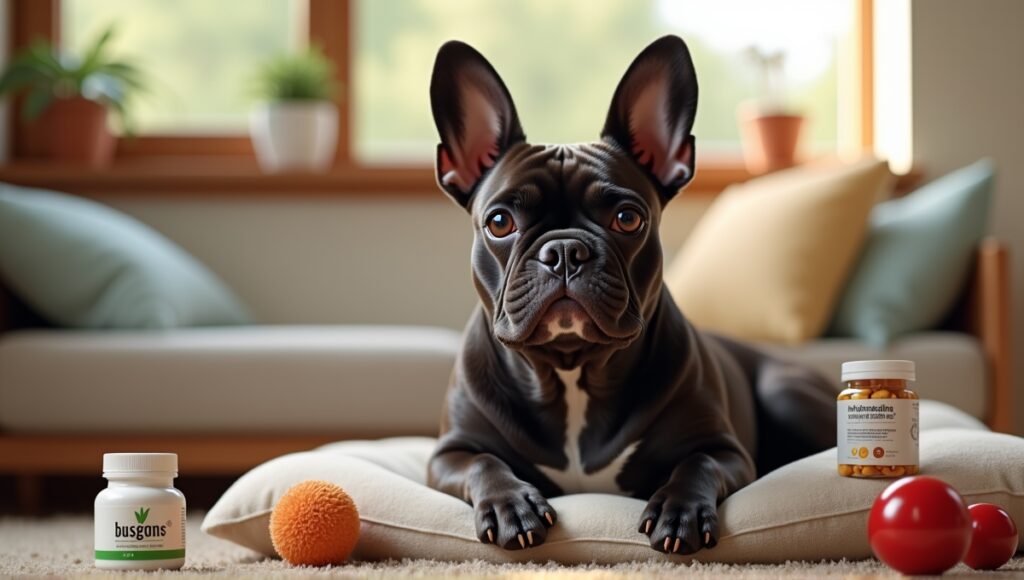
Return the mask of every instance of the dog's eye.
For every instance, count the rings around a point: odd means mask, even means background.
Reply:
[[[497,238],[504,238],[516,231],[516,225],[511,215],[506,211],[499,211],[490,217],[487,221],[486,226],[491,235]]]
[[[634,233],[640,230],[644,223],[641,215],[635,210],[626,208],[618,211],[611,225],[611,230],[623,233]]]

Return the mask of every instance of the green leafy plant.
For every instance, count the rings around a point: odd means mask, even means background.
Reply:
[[[140,507],[138,511],[134,512],[135,518],[139,524],[144,524],[150,512],[150,508]]]
[[[269,101],[310,100],[330,100],[337,89],[334,79],[334,67],[319,47],[312,47],[304,52],[282,55],[268,61],[261,65],[256,74],[254,92],[258,98]]]
[[[46,42],[38,41],[14,59],[0,78],[0,94],[27,91],[22,112],[24,118],[30,120],[39,116],[57,99],[80,96],[101,103],[114,111],[123,126],[127,125],[126,103],[131,93],[145,90],[145,82],[139,68],[130,61],[115,58],[109,55],[109,44],[114,35],[114,27],[109,27],[100,34],[81,57],[73,55],[60,55],[52,45]]]

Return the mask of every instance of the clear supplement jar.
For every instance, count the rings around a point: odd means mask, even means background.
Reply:
[[[177,475],[177,455],[172,453],[108,453],[103,455],[103,477],[108,480],[108,487],[98,494],[95,501],[95,564],[97,568],[112,570],[145,570],[182,568],[185,560],[185,496],[173,486],[173,480]]]
[[[839,476],[862,478],[894,478],[917,474],[919,470],[919,402],[917,393],[908,387],[908,383],[915,380],[915,366],[912,361],[898,360],[849,361],[842,364],[842,379],[845,389],[838,395],[837,410],[837,459]]]

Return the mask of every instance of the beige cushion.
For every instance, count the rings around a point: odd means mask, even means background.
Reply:
[[[841,365],[844,361],[886,359],[916,361],[917,380],[911,385],[924,398],[945,402],[977,418],[983,419],[988,416],[988,375],[985,355],[979,340],[970,334],[955,332],[922,332],[905,335],[895,340],[886,348],[874,347],[854,338],[823,338],[795,346],[787,346],[766,343],[759,346],[779,356],[810,366],[833,380],[838,392]]]
[[[387,326],[252,326],[242,327],[177,329],[164,332],[125,331],[109,332],[52,330],[19,331],[0,336],[0,428],[12,432],[92,432],[173,433],[218,432],[333,432],[374,436],[398,434],[436,434],[443,398],[461,341],[458,332],[439,328]]]
[[[362,521],[361,536],[353,557],[358,559],[425,558],[444,560],[478,559],[496,562],[525,560],[612,563],[624,561],[670,558],[652,550],[635,528],[645,502],[636,499],[602,494],[568,495],[550,500],[560,517],[544,545],[531,550],[512,552],[481,543],[475,538],[472,508],[461,500],[425,487],[426,463],[435,443],[430,438],[407,438],[368,442],[349,442],[330,445],[314,451],[283,456],[256,468],[238,480],[207,515],[202,527],[205,532],[243,545],[267,555],[275,555],[268,533],[269,515],[275,502],[291,485],[310,478],[332,481],[346,489],[357,503]],[[855,480],[837,476],[834,449],[807,458],[773,472],[728,498],[721,506],[722,535],[718,546],[697,556],[701,561],[779,563],[788,560],[859,559],[871,556],[866,535],[867,513],[875,496],[890,482]],[[1004,505],[1018,521],[1024,521],[1024,439],[988,432],[975,420],[941,403],[922,401],[922,459],[924,473],[937,476],[956,486],[969,502],[986,501]],[[687,561],[687,557],[671,556],[672,560]]]
[[[729,188],[718,198],[703,217],[666,273],[667,286],[686,316],[698,326],[741,338],[794,344],[816,337],[824,330],[846,278],[860,251],[870,210],[892,181],[885,162],[869,160],[845,166],[812,165],[786,170]]]

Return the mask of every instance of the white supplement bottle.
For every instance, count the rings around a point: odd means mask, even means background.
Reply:
[[[895,478],[919,474],[919,400],[916,392],[908,384],[916,379],[915,363],[904,360],[867,360],[845,362],[842,366],[842,380],[846,388],[838,395],[837,418],[837,455],[839,476],[859,478]]]
[[[97,568],[112,570],[135,570],[180,569],[185,562],[185,496],[173,486],[173,480],[177,475],[177,455],[173,453],[108,453],[103,455],[103,477],[108,480],[108,487],[98,494],[95,501],[95,564]]]

